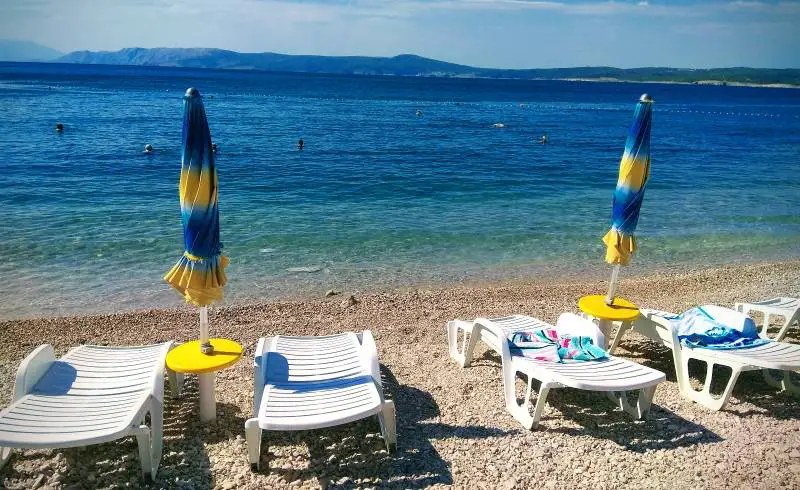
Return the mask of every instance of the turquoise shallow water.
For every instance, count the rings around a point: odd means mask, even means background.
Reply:
[[[535,81],[344,77],[151,68],[0,63],[0,144],[5,150],[0,199],[4,212],[0,245],[0,318],[99,311],[178,304],[181,300],[160,279],[183,252],[177,191],[183,91],[194,85],[204,94],[213,139],[222,148],[218,158],[222,241],[231,261],[226,301],[322,293],[327,289],[352,290],[477,279],[517,278],[545,274],[605,274],[601,238],[609,226],[611,198],[626,134],[638,95],[648,91],[655,99],[652,145],[652,173],[639,225],[640,247],[630,271],[679,263],[705,264],[799,257],[800,248],[800,91],[756,88]],[[545,131],[551,139],[547,146],[534,141]],[[141,153],[145,142],[156,147],[152,156]],[[67,128],[60,136],[52,130],[57,120]],[[294,148],[300,136],[307,142],[304,152]]]

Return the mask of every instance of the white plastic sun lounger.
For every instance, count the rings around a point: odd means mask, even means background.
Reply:
[[[759,335],[764,338],[769,338],[767,331],[769,324],[769,319],[771,315],[780,316],[784,318],[784,323],[776,335],[772,339],[780,341],[784,339],[789,328],[794,324],[800,325],[800,299],[796,298],[782,297],[773,298],[749,303],[744,302],[736,303],[734,309],[747,315],[752,311],[761,312],[764,316],[762,328]]]
[[[254,416],[245,423],[249,462],[253,471],[258,471],[261,448],[262,430],[283,431],[317,429],[344,424],[377,414],[388,451],[394,452],[396,445],[395,409],[393,401],[384,399],[376,347],[371,332],[367,330],[360,334],[350,332],[330,336],[308,337],[279,336],[259,339],[254,360]]]
[[[84,345],[72,349],[60,359],[55,360],[53,347],[49,344],[41,345],[25,358],[18,368],[12,404],[0,412],[0,468],[9,459],[12,448],[64,448],[104,443],[132,435],[137,437],[143,475],[147,478],[155,478],[162,452],[163,402],[165,358],[172,344],[168,343],[136,347],[111,347]],[[150,413],[150,427],[144,426],[145,416]]]
[[[761,370],[766,381],[770,385],[796,395],[800,394],[800,388],[792,382],[790,372],[800,370],[800,345],[774,341],[760,346],[740,349],[718,350],[682,346],[671,324],[670,318],[674,318],[676,314],[652,309],[640,309],[640,317],[632,323],[632,328],[646,337],[672,350],[679,390],[685,396],[713,410],[721,410],[727,404],[739,375],[745,371]],[[714,365],[728,366],[732,371],[731,376],[722,394],[717,398],[710,393]],[[706,363],[707,367],[704,385],[699,392],[691,387],[688,366],[692,358]],[[783,371],[782,379],[778,380],[773,377],[769,370]],[[616,337],[621,337],[624,331],[620,330]]]
[[[479,318],[474,321],[453,320],[447,323],[450,355],[464,368],[471,363],[475,345],[479,340],[484,342],[500,355],[502,363],[502,375],[506,408],[525,428],[532,429],[538,425],[550,389],[567,387],[591,391],[605,392],[620,408],[638,418],[644,418],[648,413],[656,386],[665,380],[665,374],[630,361],[610,356],[604,360],[561,363],[535,360],[511,354],[508,338],[511,333],[539,328],[553,328],[553,326],[531,317],[519,315],[491,319]],[[570,313],[563,313],[559,318],[555,328],[559,333],[591,337],[596,345],[604,345],[603,334],[594,323]],[[515,379],[518,372],[528,376],[527,388],[523,404],[516,402]],[[541,384],[533,414],[529,413],[533,379],[539,380]],[[635,406],[629,403],[626,392],[639,390],[638,400]],[[460,332],[463,336],[460,349],[458,344]]]

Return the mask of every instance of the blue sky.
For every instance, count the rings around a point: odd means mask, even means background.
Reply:
[[[516,68],[603,65],[623,67],[646,66],[709,67],[738,66],[800,68],[800,1],[698,1],[486,0],[22,0],[4,0],[0,37],[32,40],[65,51],[82,49],[115,50],[125,47],[216,47],[241,51],[270,51],[295,54],[356,55],[389,56],[407,52],[475,66]]]

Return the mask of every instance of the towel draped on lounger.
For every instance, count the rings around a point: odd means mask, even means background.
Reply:
[[[769,340],[760,338],[754,321],[745,315],[735,311],[711,305],[694,307],[675,317],[670,318],[673,327],[677,332],[678,338],[683,346],[694,348],[703,348],[719,350],[725,350],[754,347],[768,343]]]
[[[576,361],[586,361],[603,359],[607,358],[607,351],[595,345],[590,337],[561,335],[554,328],[542,328],[528,331],[515,332],[508,336],[512,354],[538,360],[555,362]]]

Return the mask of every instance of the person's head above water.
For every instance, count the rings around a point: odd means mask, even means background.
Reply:
[[[304,141],[301,137],[298,142],[298,146],[302,148],[304,145]]]
[[[147,153],[149,153],[153,151],[153,148],[151,144],[146,144],[144,147],[144,151]]]
[[[62,123],[57,123],[55,127],[56,131],[60,132],[63,131],[64,127]]]

